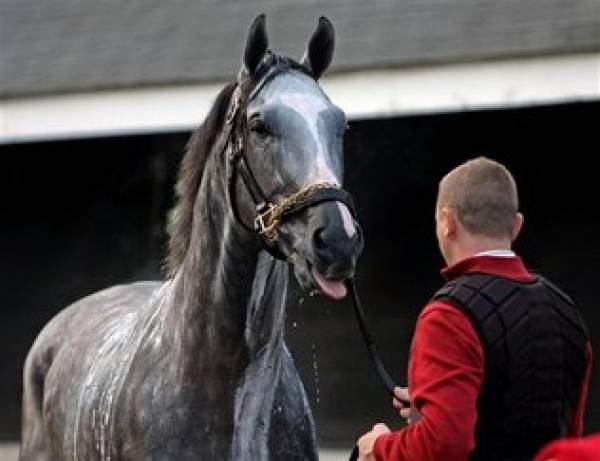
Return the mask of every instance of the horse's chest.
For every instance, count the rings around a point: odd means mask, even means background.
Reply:
[[[130,387],[133,391],[123,398],[119,410],[119,431],[124,442],[122,450],[124,459],[130,458],[127,453],[135,453],[130,459],[198,459],[198,454],[213,454],[217,459],[230,444],[232,430],[231,411],[224,409],[223,405],[210,399],[203,391],[201,384],[185,385],[163,378],[152,383],[147,382]],[[125,445],[126,441],[135,441],[135,445]],[[138,456],[140,452],[145,456]]]

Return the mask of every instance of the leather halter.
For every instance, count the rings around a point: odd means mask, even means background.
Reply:
[[[238,84],[232,96],[233,101],[228,111],[225,122],[226,126],[229,130],[228,141],[225,145],[231,144],[230,160],[232,165],[232,173],[229,181],[229,191],[231,208],[235,217],[245,228],[258,234],[266,250],[275,257],[282,260],[287,259],[278,247],[278,228],[287,219],[309,208],[325,202],[341,202],[347,206],[352,216],[356,219],[355,209],[351,195],[334,183],[320,182],[311,184],[285,197],[278,203],[273,203],[263,191],[248,164],[245,151],[245,140],[246,130],[242,107],[247,105],[269,81],[291,66],[287,63],[278,65],[268,70],[245,99],[242,90],[242,83]],[[241,218],[235,198],[235,188],[236,180],[238,173],[255,206],[256,214],[250,227]]]

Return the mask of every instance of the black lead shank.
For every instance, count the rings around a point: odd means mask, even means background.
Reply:
[[[355,283],[354,278],[346,281],[347,288],[349,289],[353,301],[353,305],[361,332],[374,367],[381,382],[389,394],[394,397],[394,389],[396,386],[395,382],[385,368],[377,351],[376,344],[371,334],[367,319],[362,306]]]
[[[379,378],[381,382],[389,394],[393,397],[397,399],[394,393],[394,389],[396,386],[395,382],[385,368],[378,354],[376,344],[370,332],[370,330],[355,283],[354,279],[350,279],[346,281],[346,285],[351,294],[352,300],[358,323],[370,357]],[[349,461],[357,461],[359,452],[358,446],[355,446],[350,456]],[[410,402],[403,401],[406,405],[410,405]]]

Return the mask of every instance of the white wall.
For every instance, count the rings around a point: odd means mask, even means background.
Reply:
[[[513,107],[581,101],[600,100],[600,53],[557,57],[537,58],[429,67],[366,71],[333,75],[324,79],[322,84],[333,101],[345,110],[350,119],[368,118],[420,113],[433,113],[488,108]],[[208,111],[215,96],[224,83],[218,83],[89,93],[4,100],[0,101],[0,144],[25,141],[79,138],[92,136],[185,130],[197,127]]]

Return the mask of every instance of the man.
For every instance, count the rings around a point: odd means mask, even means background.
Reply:
[[[360,460],[443,461],[476,460],[530,460],[542,445],[555,438],[581,434],[583,413],[591,366],[591,348],[584,325],[571,299],[543,277],[531,274],[510,248],[522,228],[523,216],[519,213],[516,184],[507,169],[497,162],[481,157],[459,166],[444,177],[440,183],[435,215],[437,240],[447,266],[442,273],[447,282],[420,314],[415,329],[408,372],[409,388],[397,388],[394,405],[410,425],[394,433],[385,424],[377,424],[358,440]],[[411,402],[411,407],[403,405],[402,401]]]

